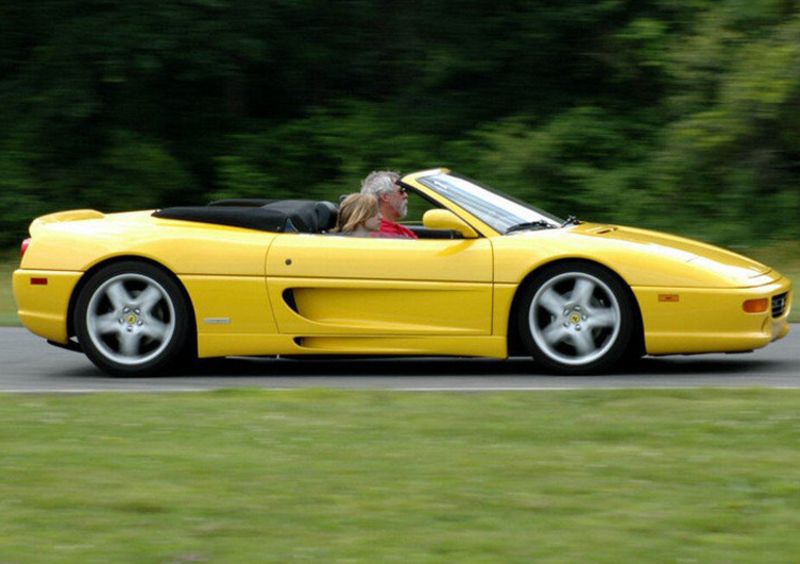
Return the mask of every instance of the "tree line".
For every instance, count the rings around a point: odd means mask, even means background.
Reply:
[[[0,6],[0,246],[18,243],[34,215],[81,206],[107,211],[196,203],[224,197],[301,197],[333,199],[356,188],[370,170],[388,168],[405,172],[446,165],[562,216],[640,225],[683,233],[726,244],[800,235],[800,12],[794,0],[428,0],[422,3],[387,0],[34,0]]]

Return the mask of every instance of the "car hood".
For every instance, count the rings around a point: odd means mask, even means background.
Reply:
[[[524,264],[536,266],[558,259],[582,259],[598,262],[615,271],[630,285],[644,287],[701,288],[748,288],[770,283],[781,277],[780,273],[760,263],[738,254],[718,247],[676,236],[637,228],[591,223],[584,223],[561,229],[532,230],[501,237],[494,245],[499,254],[496,262],[496,280],[503,282],[518,281],[524,274],[518,265]]]
[[[711,245],[685,238],[649,230],[611,225],[587,224],[579,225],[569,231],[571,235],[598,238],[618,242],[628,248],[633,248],[640,252],[665,259],[669,262],[680,262],[690,267],[685,272],[697,271],[726,280],[736,286],[748,286],[763,283],[763,277],[773,271],[770,267],[742,255]]]

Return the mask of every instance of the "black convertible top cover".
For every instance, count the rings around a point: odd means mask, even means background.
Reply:
[[[152,216],[162,218],[225,225],[274,232],[318,233],[332,229],[336,224],[337,208],[332,202],[305,200],[288,200],[270,201],[264,205],[254,205],[252,200],[247,203],[233,204],[227,202],[221,205],[215,203],[205,206],[171,207],[155,211]]]

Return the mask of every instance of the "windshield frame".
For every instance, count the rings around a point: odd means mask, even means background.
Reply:
[[[551,224],[553,228],[563,227],[564,220],[535,206],[463,175],[447,170],[439,170],[417,177],[415,180],[434,193],[458,206],[501,235],[506,235],[509,229],[518,224],[541,221]],[[512,233],[521,233],[521,229]]]

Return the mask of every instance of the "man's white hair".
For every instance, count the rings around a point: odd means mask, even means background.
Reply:
[[[373,171],[366,177],[362,183],[361,188],[361,193],[371,194],[378,198],[380,194],[388,194],[395,191],[395,183],[400,177],[399,172],[389,171]]]

